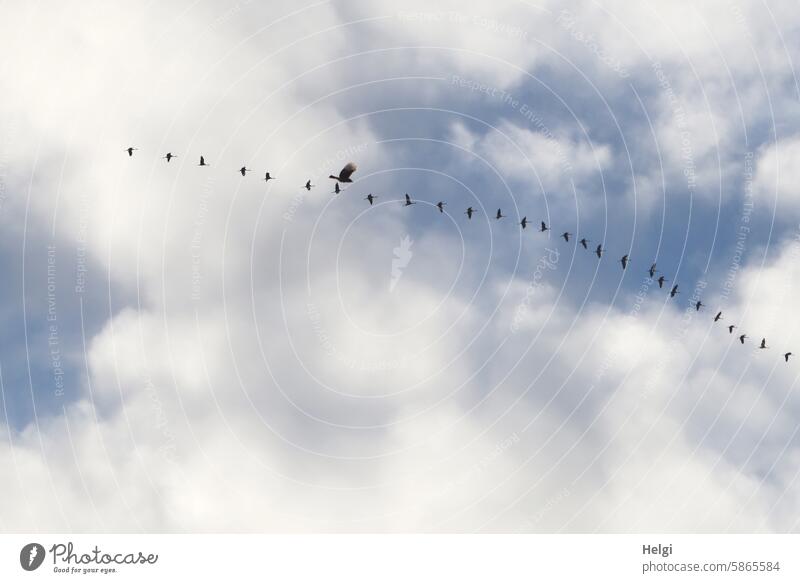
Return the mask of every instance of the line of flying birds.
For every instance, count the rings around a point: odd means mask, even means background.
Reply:
[[[330,174],[329,178],[335,180],[334,193],[338,194],[341,192],[340,183],[353,183],[352,176],[357,169],[356,163],[348,162],[337,175]],[[653,263],[647,271],[651,279],[656,280],[661,289],[668,280],[662,275],[656,279],[655,275],[658,271],[656,263]],[[630,261],[629,255],[625,254],[619,259],[622,269],[626,270]],[[418,203],[406,193],[402,202],[404,206],[410,206]],[[593,251],[600,260],[606,251],[599,243]],[[471,206],[464,212],[470,221],[478,211]],[[674,284],[668,293],[672,299],[679,293],[678,284]],[[538,232],[544,233],[551,230],[545,221],[541,221]],[[590,239],[582,238],[578,242],[584,249],[589,250]],[[435,205],[440,213],[444,213],[444,208],[447,203],[439,200]],[[370,193],[363,199],[368,201],[371,206],[378,197]],[[567,243],[573,237],[573,233],[565,232],[560,235]],[[696,312],[707,305],[699,299],[694,305]],[[243,177],[252,170],[243,165],[238,171]],[[520,222],[522,229],[526,229],[529,223],[527,217],[523,216]],[[766,339],[762,338],[758,348],[762,350],[771,348],[766,344]],[[206,167],[210,165],[201,154],[198,166]],[[178,156],[169,152],[162,158],[169,162]],[[499,220],[506,217],[498,207],[494,219]],[[124,149],[131,158],[137,147],[129,147]],[[743,346],[748,335],[743,333],[737,337]],[[722,311],[718,311],[714,318],[714,323],[722,320]],[[268,182],[276,178],[266,171],[264,180]],[[308,180],[303,187],[309,191],[315,186]],[[782,355],[787,363],[793,352],[787,352]],[[732,324],[728,326],[729,335],[733,333],[737,326]]]

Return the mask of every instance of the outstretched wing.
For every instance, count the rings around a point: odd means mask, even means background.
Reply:
[[[349,181],[351,176],[357,169],[356,163],[350,162],[345,165],[343,169],[340,171],[339,178],[342,181]]]

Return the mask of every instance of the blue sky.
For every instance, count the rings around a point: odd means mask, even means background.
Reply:
[[[4,267],[0,459],[17,474],[1,491],[0,525],[4,530],[293,531],[794,531],[797,503],[796,364],[783,362],[783,352],[800,349],[795,327],[800,200],[793,188],[799,155],[796,27],[791,5],[572,3],[398,3],[178,4],[166,8],[71,4],[45,13],[34,7],[15,8],[0,30],[15,48],[3,60],[1,262]],[[334,197],[328,177],[352,159],[359,165],[355,181]],[[682,293],[674,300],[645,276],[652,262]],[[564,230],[592,240],[589,251],[558,237]],[[744,347],[724,328],[731,323],[751,338]],[[608,251],[601,262],[591,252],[599,242]],[[468,205],[481,211],[470,221],[462,214]],[[624,273],[618,259],[626,253],[633,261]],[[547,235],[536,231],[541,219],[553,228]],[[404,192],[420,204],[401,207]],[[446,215],[431,205],[446,200]],[[771,350],[755,350],[765,336]],[[196,167],[202,153],[212,166]]]

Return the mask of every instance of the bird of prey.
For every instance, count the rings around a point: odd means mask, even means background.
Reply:
[[[473,208],[469,206],[465,212],[465,213],[470,220],[475,212]]]
[[[440,201],[436,203],[436,206],[441,214],[442,213],[443,213],[444,206],[446,206],[446,202]]]
[[[134,151],[139,149],[135,147],[129,147],[125,149],[130,157],[132,157]]]
[[[602,258],[602,253],[604,253],[604,251],[601,244],[598,244],[597,249],[596,247],[595,254],[596,254],[598,258]]]
[[[588,242],[592,242],[591,241],[585,238],[583,238],[580,240],[580,244],[585,248],[583,249],[588,249]]]
[[[496,217],[494,217],[498,220],[505,217],[503,216],[500,208],[498,208],[497,210]]]
[[[550,230],[549,228],[544,221],[541,221],[540,230],[540,232],[544,232]]]
[[[169,152],[162,158],[165,159],[166,159],[168,163],[170,162],[172,158],[176,157],[178,156],[174,155],[170,152]]]
[[[417,203],[414,200],[413,202],[411,198],[406,192],[405,197],[405,201],[404,206],[409,206]]]
[[[308,180],[305,185],[304,188],[308,191],[310,191],[312,187],[316,186],[312,184],[311,185],[311,180]]]
[[[562,236],[566,242],[569,242],[569,237],[573,235],[572,234],[568,232],[564,232],[562,235]]]
[[[719,311],[716,315],[714,319],[714,322],[718,322],[721,318],[722,320],[722,311]]]
[[[200,161],[198,165],[199,166],[207,166],[211,165],[207,163],[202,155],[200,157]]]
[[[243,177],[247,174],[245,173],[251,170],[249,169],[248,169],[244,166],[240,168],[239,171]]]
[[[520,224],[523,230],[524,229],[527,227],[527,218],[525,217],[523,217],[520,223]]]
[[[656,263],[653,263],[648,271],[650,278],[652,279],[657,271],[658,271],[656,268]]]
[[[353,182],[351,176],[357,169],[356,163],[350,162],[343,167],[338,176],[332,175],[328,177],[335,180],[338,182],[344,182],[348,183]]]
[[[674,285],[670,292],[670,297],[672,297],[674,298],[676,294],[680,293],[678,290],[678,284]]]
[[[370,205],[373,205],[373,201],[378,197],[370,193],[365,198],[365,200],[368,200]]]
[[[620,261],[622,265],[622,269],[625,270],[629,262],[629,257],[626,253],[620,260]]]
[[[659,288],[663,288],[663,284],[667,281],[665,277],[663,275],[658,278],[658,280]]]

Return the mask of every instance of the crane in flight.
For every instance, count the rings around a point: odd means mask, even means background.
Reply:
[[[170,152],[169,152],[162,158],[165,159],[166,159],[168,163],[170,162],[172,158],[176,157],[178,157]]]
[[[353,182],[352,175],[357,169],[356,163],[350,162],[343,167],[338,176],[330,175],[329,178],[336,180],[338,184],[338,182],[342,182],[349,183]]]
[[[365,200],[368,200],[371,207],[373,205],[373,201],[378,198],[378,197],[370,193],[365,198]]]
[[[134,151],[138,150],[138,148],[134,147],[129,147],[124,150],[128,153],[129,157],[132,157]]]

